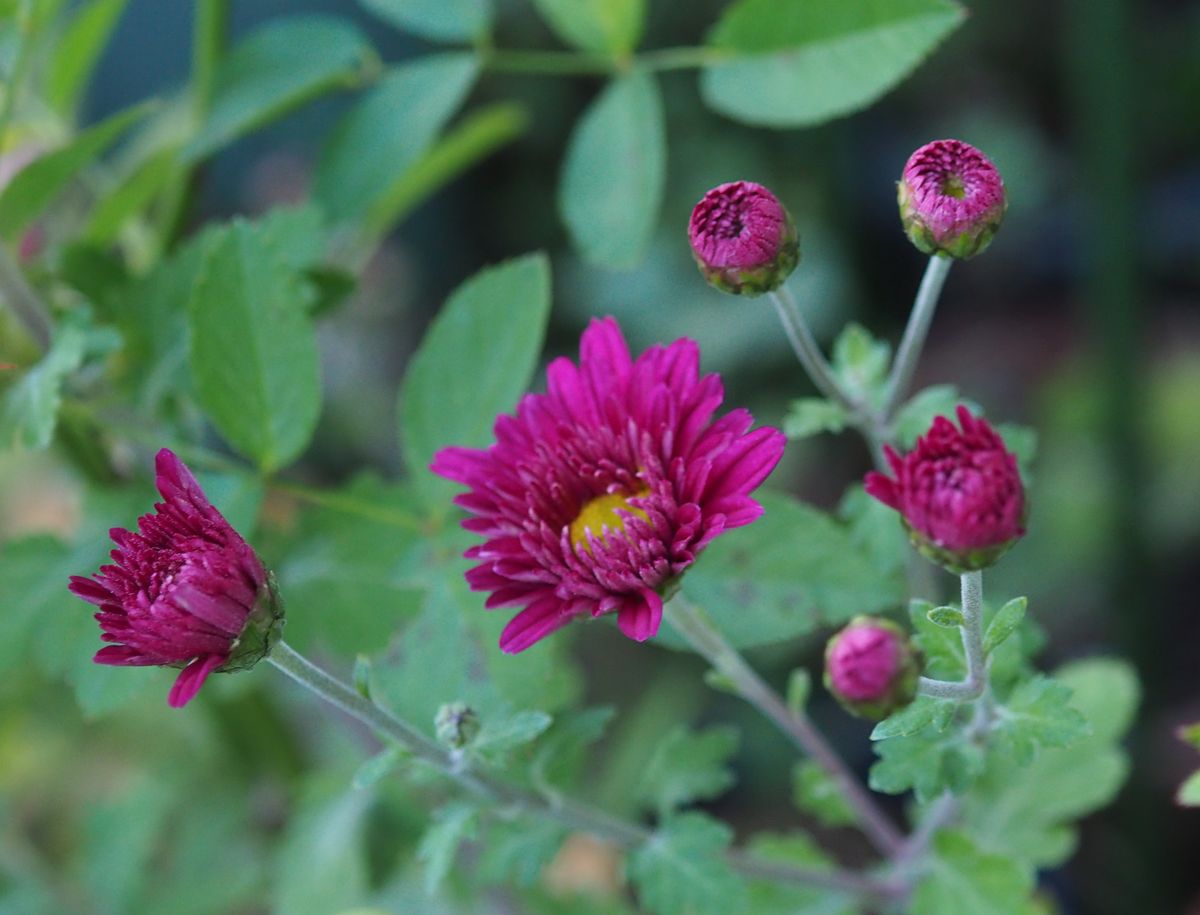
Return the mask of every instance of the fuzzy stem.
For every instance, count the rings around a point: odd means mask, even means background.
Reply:
[[[987,685],[987,665],[983,645],[982,618],[982,571],[973,571],[961,574],[961,587],[963,622],[960,627],[967,670],[965,679],[959,682],[945,681],[922,677],[919,682],[919,694],[940,698],[963,700],[974,700],[983,695]]]
[[[930,259],[921,281],[915,301],[890,374],[882,419],[885,424],[890,422],[912,381],[937,305],[945,281],[953,262],[952,258],[934,255]]]
[[[561,796],[551,798],[509,784],[485,772],[473,771],[411,725],[387,711],[319,668],[282,641],[275,645],[268,659],[273,666],[326,701],[368,726],[383,739],[395,743],[471,792],[503,805],[553,820],[570,829],[588,832],[624,849],[634,848],[654,839],[654,832],[642,826],[622,820],[603,811]],[[891,883],[847,871],[798,868],[760,860],[735,851],[726,856],[730,866],[743,875],[799,885],[844,890],[876,898],[887,898],[896,895],[897,887]]]
[[[840,405],[859,423],[861,409],[859,405],[845,392],[821,351],[794,297],[787,286],[783,285],[768,294],[778,314],[794,352],[815,385],[824,396]]]
[[[840,757],[806,716],[789,709],[785,703],[725,639],[702,611],[678,594],[665,608],[665,617],[687,642],[719,672],[729,678],[740,695],[773,722],[793,743],[821,766],[835,782],[855,813],[862,830],[883,855],[892,856],[902,845],[902,836]]]
[[[50,348],[53,332],[53,325],[48,311],[28,282],[6,246],[0,241],[0,295],[43,353]]]

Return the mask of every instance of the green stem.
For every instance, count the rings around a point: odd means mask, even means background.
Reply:
[[[901,342],[894,362],[888,384],[887,395],[882,413],[882,420],[885,425],[891,421],[902,398],[911,384],[937,305],[944,283],[953,262],[952,258],[933,255],[930,259],[923,277]]]
[[[603,811],[561,796],[550,798],[507,783],[485,772],[475,771],[411,725],[382,708],[316,666],[282,641],[274,646],[268,660],[273,666],[326,701],[365,724],[383,739],[393,742],[472,793],[507,807],[552,820],[570,829],[588,832],[625,849],[636,848],[653,839],[654,833],[643,826],[622,820]],[[898,889],[892,884],[848,871],[822,871],[779,865],[734,852],[727,857],[731,867],[748,877],[758,877],[791,884],[839,889],[879,898],[894,896]]]
[[[862,830],[882,854],[891,857],[902,847],[902,836],[841,758],[805,715],[791,710],[735,649],[725,639],[702,611],[677,594],[664,608],[665,618],[693,648],[731,682],[741,696],[773,722],[788,739],[821,766],[834,781],[854,812]]]
[[[53,333],[53,324],[48,310],[26,280],[20,268],[13,258],[8,247],[0,242],[0,296],[8,305],[42,352],[47,351],[51,345]]]
[[[983,646],[982,617],[982,571],[974,571],[961,574],[961,587],[963,622],[960,627],[967,670],[965,679],[961,682],[945,681],[921,677],[919,683],[919,692],[924,695],[945,699],[968,700],[978,699],[983,695],[987,685],[987,662]]]
[[[725,52],[709,47],[682,47],[662,49],[645,52],[637,58],[639,65],[648,70],[663,71],[686,69],[700,69],[718,63],[726,57]]]
[[[843,389],[832,369],[822,353],[794,297],[787,286],[783,285],[768,294],[784,327],[785,333],[797,357],[815,385],[824,396],[840,405],[858,422],[860,418],[861,408]]]
[[[611,55],[593,52],[490,49],[482,53],[481,68],[494,72],[533,75],[611,75],[629,64]]]
[[[209,115],[215,83],[215,75],[219,62],[227,47],[229,27],[229,0],[196,0],[193,34],[191,86],[191,96],[194,115],[198,124]]]

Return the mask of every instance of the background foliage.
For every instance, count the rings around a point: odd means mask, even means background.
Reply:
[[[37,156],[0,190],[0,235],[57,321],[44,355],[5,310],[0,324],[0,474],[0,912],[510,911],[622,913],[639,903],[656,911],[854,912],[845,898],[734,879],[714,858],[736,834],[762,856],[811,866],[868,859],[825,783],[733,698],[699,687],[700,663],[666,646],[630,646],[608,625],[574,627],[514,660],[494,649],[502,622],[466,590],[451,486],[421,471],[441,444],[486,444],[492,423],[538,375],[542,357],[570,350],[589,315],[617,314],[635,346],[693,335],[738,402],[794,438],[761,522],[718,541],[685,582],[687,594],[719,616],[723,629],[780,685],[798,665],[817,669],[824,633],[853,614],[897,608],[905,598],[903,543],[894,522],[853,485],[869,462],[836,413],[812,399],[767,308],[711,293],[694,274],[682,230],[692,203],[711,185],[740,176],[773,186],[798,218],[805,260],[791,285],[826,341],[850,318],[894,340],[921,267],[896,221],[891,187],[909,150],[933,136],[958,135],[988,151],[1007,178],[1012,209],[992,250],[952,275],[919,384],[897,429],[909,439],[961,393],[1040,433],[1019,432],[1032,484],[1032,533],[988,582],[992,596],[1026,595],[1040,628],[1025,622],[996,656],[1001,678],[1033,656],[1055,674],[1005,698],[1025,716],[1000,756],[982,758],[929,703],[889,728],[874,766],[866,729],[812,687],[808,709],[880,791],[933,796],[942,782],[974,785],[960,832],[943,833],[914,905],[920,912],[1022,912],[1036,879],[1048,905],[1061,912],[1180,911],[1200,895],[1188,856],[1200,826],[1169,801],[1194,761],[1172,730],[1200,717],[1193,557],[1200,541],[1197,199],[1198,9],[1099,2],[964,8],[948,0],[665,2],[205,2],[0,0],[0,153]],[[487,765],[661,826],[659,840],[622,862],[612,849],[542,822],[491,817],[265,670],[217,680],[185,715],[164,707],[168,671],[95,667],[96,626],[64,581],[104,560],[108,526],[129,524],[149,505],[148,455],[167,443],[201,471],[204,488],[277,570],[289,603],[288,640],[346,676],[363,653],[376,696],[432,733],[437,705],[458,698],[480,710]],[[887,366],[884,344],[852,328],[832,347],[842,374],[869,388]],[[955,676],[957,660],[921,606],[913,618],[940,676]],[[1112,800],[1133,762],[1133,781],[1115,807],[1075,828],[1068,823]]]

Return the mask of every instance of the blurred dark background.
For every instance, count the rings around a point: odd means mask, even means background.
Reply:
[[[1048,878],[1065,913],[1200,912],[1200,815],[1172,805],[1173,789],[1199,760],[1172,737],[1175,725],[1200,718],[1200,381],[1200,4],[1016,0],[1005,4],[970,3],[971,18],[901,87],[867,111],[812,130],[771,131],[735,125],[702,107],[691,71],[663,76],[670,152],[665,206],[650,257],[635,271],[613,272],[585,265],[571,250],[555,208],[555,180],[572,123],[601,85],[599,79],[484,75],[472,100],[513,98],[529,106],[531,125],[525,136],[425,203],[377,253],[355,298],[321,331],[327,406],[307,470],[315,480],[335,482],[364,464],[397,473],[393,412],[395,387],[426,323],[450,289],[482,265],[535,248],[550,250],[556,274],[550,353],[571,351],[588,316],[617,314],[635,348],[685,335],[700,341],[707,369],[724,373],[731,402],[749,404],[761,422],[779,422],[790,399],[812,393],[766,304],[722,297],[706,288],[690,263],[684,228],[692,205],[710,185],[743,177],[769,185],[786,202],[800,226],[804,259],[792,285],[824,342],[851,318],[896,341],[925,262],[904,238],[895,212],[894,183],[909,152],[928,139],[954,135],[991,155],[1006,179],[1010,204],[1005,224],[987,254],[952,270],[917,384],[953,382],[997,419],[1031,424],[1039,433],[1029,536],[991,578],[996,595],[1024,593],[1050,636],[1043,665],[1105,652],[1132,658],[1144,680],[1144,704],[1131,740],[1134,774],[1117,804],[1086,822],[1078,853],[1063,872]],[[303,198],[319,140],[351,99],[321,100],[219,155],[205,170],[189,219],[192,225]],[[101,65],[85,112],[89,121],[186,81],[191,4],[133,0]],[[826,508],[869,466],[864,447],[850,433],[793,443],[775,482]],[[234,35],[279,14],[313,9],[356,19],[388,61],[419,55],[427,48],[371,18],[351,1],[251,0],[234,4]],[[651,1],[645,48],[699,43],[724,3]],[[720,809],[739,826],[769,816],[782,783],[748,778]],[[527,5],[513,1],[500,5],[499,46],[556,47]],[[619,684],[592,685],[597,700],[621,701],[660,673],[647,671]],[[816,716],[861,750],[860,769],[869,764],[867,745],[856,727],[818,708]],[[647,663],[614,640],[585,646],[630,667]],[[812,645],[787,662],[818,657]]]

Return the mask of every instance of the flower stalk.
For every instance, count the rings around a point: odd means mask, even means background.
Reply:
[[[862,830],[883,855],[891,857],[903,846],[902,837],[894,825],[878,806],[853,773],[806,716],[792,711],[782,699],[725,639],[700,608],[693,605],[678,594],[665,607],[665,617],[690,645],[733,685],[739,695],[770,719],[789,740],[822,767],[835,782],[855,813]]]
[[[884,423],[890,423],[911,383],[938,304],[941,292],[953,261],[950,257],[934,255],[930,258],[920,284],[916,298],[889,377],[886,400],[881,415]]]
[[[944,699],[975,700],[983,695],[987,684],[987,661],[983,646],[982,617],[982,571],[974,571],[961,574],[961,588],[963,621],[960,628],[967,669],[965,680],[959,682],[945,681],[923,677],[919,681],[918,689],[920,694]]]
[[[816,387],[827,398],[843,407],[861,427],[863,423],[863,406],[850,397],[843,389],[831,367],[821,351],[791,291],[784,285],[769,294],[794,352]]]
[[[474,794],[507,807],[552,820],[568,828],[593,834],[623,849],[635,848],[653,839],[653,831],[558,794],[552,798],[508,784],[492,775],[464,766],[461,760],[406,722],[361,695],[358,691],[328,674],[282,641],[275,645],[267,661],[314,694],[371,728],[380,738],[396,744]],[[744,876],[792,884],[842,890],[874,898],[888,898],[897,894],[897,887],[888,882],[848,871],[807,869],[763,861],[736,851],[726,856],[730,866]]]

